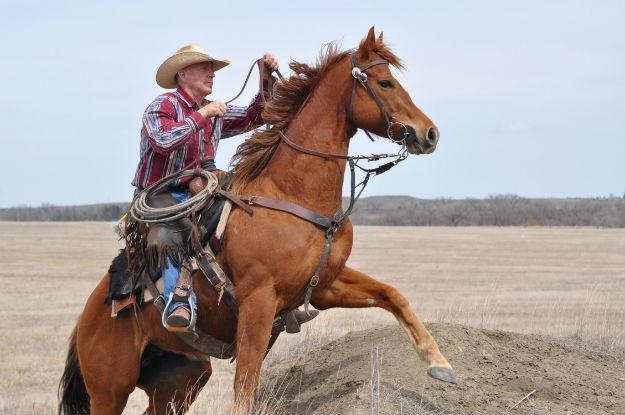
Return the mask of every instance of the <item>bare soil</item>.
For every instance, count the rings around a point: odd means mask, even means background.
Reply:
[[[449,324],[429,324],[428,328],[437,340],[442,352],[448,357],[461,381],[457,386],[428,378],[424,364],[419,360],[408,338],[396,324],[350,333],[302,357],[281,362],[267,369],[264,383],[280,396],[281,414],[368,414],[372,413],[443,414],[499,414],[507,412],[518,414],[625,414],[625,371],[622,360],[602,353],[580,349],[579,345],[573,345],[536,335],[525,335],[499,330],[487,330]]]

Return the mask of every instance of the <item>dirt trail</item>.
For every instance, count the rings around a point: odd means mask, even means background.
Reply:
[[[427,325],[462,381],[459,385],[447,384],[428,378],[424,364],[419,361],[406,335],[395,323],[368,330],[353,332],[301,358],[281,362],[267,369],[264,374],[264,385],[276,385],[285,407],[283,413],[314,414],[402,413],[408,414],[625,414],[625,371],[622,360],[595,352],[582,350],[571,344],[538,336],[444,324]],[[536,391],[512,409],[508,409],[532,391]]]

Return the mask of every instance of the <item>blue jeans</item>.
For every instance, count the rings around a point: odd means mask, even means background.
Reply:
[[[167,266],[161,270],[164,281],[164,290],[163,294],[166,302],[169,298],[170,294],[174,292],[180,271],[180,267],[175,266],[169,257],[167,259]],[[172,311],[181,306],[188,306],[188,302],[178,301],[173,301],[165,312],[166,314],[170,314]],[[186,201],[189,197],[189,193],[175,192],[171,192],[171,195],[180,203]],[[195,293],[191,289],[191,297],[195,305],[196,299]]]

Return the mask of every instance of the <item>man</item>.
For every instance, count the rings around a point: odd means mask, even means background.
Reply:
[[[263,124],[260,92],[247,108],[227,105],[221,101],[209,101],[205,99],[212,91],[215,72],[230,64],[228,60],[219,60],[212,57],[198,45],[187,45],[178,50],[161,64],[156,75],[156,83],[163,88],[176,90],[159,95],[144,111],[141,133],[140,160],[132,183],[139,192],[164,177],[184,169],[200,167],[215,171],[218,176],[224,173],[215,169],[214,158],[220,140],[249,131]],[[147,264],[150,272],[162,272],[164,279],[164,295],[168,301],[163,318],[166,328],[174,330],[190,325],[191,309],[195,307],[195,296],[191,286],[190,261],[184,248],[189,237],[190,221],[185,218],[172,223],[150,225],[147,259],[152,258],[152,263]],[[156,196],[152,203],[159,207],[180,203],[189,197],[187,183],[174,183],[169,192]],[[261,59],[268,72],[278,69],[278,61],[268,52]],[[299,323],[311,319],[300,312],[294,316]]]
[[[141,132],[140,161],[132,184],[140,191],[162,178],[186,167],[199,167],[202,161],[209,164],[214,158],[220,139],[240,134],[262,125],[260,94],[256,96],[252,103],[247,107],[226,106],[222,101],[207,101],[205,97],[212,92],[213,80],[216,72],[229,64],[228,60],[217,60],[208,55],[199,45],[187,45],[180,49],[161,64],[156,75],[156,82],[160,87],[176,90],[159,96],[148,106],[143,116],[143,124]],[[278,63],[272,55],[266,53],[262,59],[265,66],[272,70],[278,69]]]

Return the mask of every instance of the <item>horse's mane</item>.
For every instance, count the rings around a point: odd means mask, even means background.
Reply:
[[[251,137],[240,144],[231,161],[233,175],[232,190],[237,193],[248,183],[258,176],[267,165],[280,143],[279,131],[285,131],[292,119],[296,115],[304,101],[331,67],[354,51],[352,50],[340,51],[337,43],[333,42],[325,45],[321,50],[315,65],[313,66],[293,60],[289,65],[290,69],[294,72],[289,78],[277,83],[274,89],[272,99],[265,104],[262,113],[263,120],[272,126],[268,129],[257,130]],[[402,68],[401,61],[384,43],[381,39],[377,39],[373,48],[367,46],[364,40],[359,47],[358,51],[373,51],[397,68]]]

